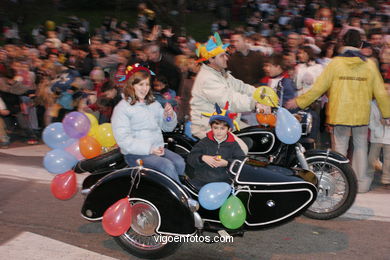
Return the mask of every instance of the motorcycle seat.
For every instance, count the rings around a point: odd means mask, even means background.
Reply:
[[[252,138],[248,137],[240,137],[241,140],[247,145],[248,149],[249,152],[253,146],[254,142],[253,142]]]

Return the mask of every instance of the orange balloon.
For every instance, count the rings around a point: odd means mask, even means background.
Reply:
[[[79,139],[80,152],[84,157],[88,159],[93,158],[101,154],[102,148],[98,141],[94,138],[90,136],[87,135]]]
[[[273,114],[268,114],[258,113],[257,115],[256,113],[256,118],[259,124],[268,125],[271,127],[275,127],[276,125],[276,116]]]

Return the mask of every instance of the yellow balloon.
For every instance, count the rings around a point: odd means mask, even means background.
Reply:
[[[88,118],[90,122],[90,129],[87,135],[91,136],[95,138],[97,138],[97,129],[99,125],[97,118],[92,114],[90,113],[84,113]]]
[[[279,99],[277,95],[274,90],[270,87],[266,86],[261,86],[256,89],[253,94],[253,98],[259,103],[265,105],[273,107],[277,107],[279,102]]]
[[[56,26],[55,22],[50,20],[47,20],[45,23],[46,29],[49,31],[54,31]]]
[[[93,114],[89,113],[84,113],[88,118],[90,120],[91,128],[95,127],[93,126],[98,126],[99,124],[97,119]]]
[[[97,139],[102,146],[105,147],[110,147],[116,144],[116,143],[112,130],[111,124],[109,123],[105,123],[98,126],[97,135]]]
[[[88,133],[88,136],[95,137],[93,138],[97,139],[98,133],[98,125],[96,126],[91,127]]]

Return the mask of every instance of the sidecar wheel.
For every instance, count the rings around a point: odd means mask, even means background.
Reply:
[[[357,193],[357,180],[354,172],[352,168],[349,164],[343,164],[333,161],[325,161],[325,159],[317,158],[312,159],[309,157],[307,161],[310,168],[316,175],[318,179],[318,195],[316,200],[308,209],[304,214],[307,217],[322,220],[326,220],[335,218],[345,213],[353,204]]]
[[[144,201],[137,201],[132,206],[132,224],[130,229],[124,234],[113,239],[125,250],[131,254],[138,257],[148,259],[155,259],[164,257],[172,254],[181,246],[181,242],[168,242],[156,241],[161,235],[156,234],[156,230],[160,223],[158,210],[152,205]]]

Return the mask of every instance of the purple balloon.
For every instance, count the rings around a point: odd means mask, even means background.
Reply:
[[[90,126],[90,121],[86,115],[82,113],[78,112],[69,112],[65,117],[62,122],[65,133],[70,137],[78,139],[84,136],[89,132]]]

